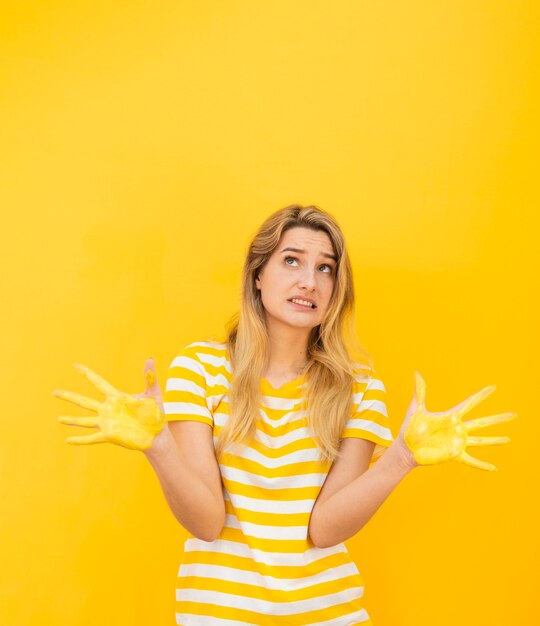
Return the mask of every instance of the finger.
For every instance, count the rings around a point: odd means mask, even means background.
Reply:
[[[473,446],[494,445],[508,443],[511,441],[510,437],[504,436],[497,437],[495,436],[491,436],[487,437],[466,437],[466,446]]]
[[[76,393],[63,390],[56,390],[51,393],[55,396],[73,403],[84,408],[96,411],[97,412],[101,403],[96,400],[87,397]]]
[[[462,422],[465,424],[467,431],[473,430],[491,425],[493,424],[517,419],[517,413],[513,412],[507,412],[500,414],[478,418]]]
[[[143,398],[154,397],[154,389],[157,387],[159,391],[159,387],[157,385],[157,377],[152,356],[146,360],[144,368],[145,388],[143,392],[135,394],[130,394],[136,398]]]
[[[114,387],[103,378],[92,370],[86,366],[76,362],[72,366],[81,373],[104,394],[107,396],[114,395],[122,395],[122,393]]]
[[[145,375],[146,387],[148,389],[155,386],[157,381],[157,374],[156,374],[154,361],[152,357],[147,359],[145,366],[145,372],[144,370]]]
[[[457,460],[473,467],[490,471],[498,471],[495,465],[482,461],[471,456],[467,452],[463,451],[460,456],[455,460]]]
[[[415,371],[415,394],[417,406],[419,408],[425,409],[426,384],[423,378],[419,372]]]
[[[160,388],[157,379],[157,374],[155,368],[155,363],[153,357],[147,359],[145,364],[145,368],[144,372],[146,385],[145,396],[154,398],[158,403],[162,403],[162,396]]]
[[[97,427],[99,424],[99,418],[95,417],[79,417],[65,416],[61,416],[57,418],[58,422],[68,425],[80,426],[85,427]]]
[[[455,413],[456,417],[460,418],[483,400],[492,393],[496,390],[496,385],[490,385],[475,393],[470,396],[448,412]]]
[[[93,444],[97,443],[108,442],[104,435],[101,431],[94,434],[82,436],[76,436],[66,439],[66,443],[76,445]]]

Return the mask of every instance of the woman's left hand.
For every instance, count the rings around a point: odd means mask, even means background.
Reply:
[[[463,416],[495,390],[495,385],[489,386],[475,393],[453,408],[442,412],[430,412],[425,409],[426,384],[421,375],[415,371],[415,393],[407,412],[396,442],[412,465],[430,465],[452,460],[456,460],[477,468],[493,471],[497,469],[494,465],[477,459],[469,455],[464,449],[468,446],[502,444],[510,442],[510,437],[470,437],[468,431],[517,418],[517,413],[510,412],[463,421]]]

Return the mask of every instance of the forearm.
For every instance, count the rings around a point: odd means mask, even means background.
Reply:
[[[223,526],[225,515],[223,504],[218,502],[209,488],[190,468],[188,464],[184,461],[171,433],[168,428],[155,442],[144,454],[152,466],[158,478],[167,501],[172,512],[181,525],[193,535],[205,541],[213,541],[219,534]]]
[[[312,540],[318,547],[323,548],[332,546],[342,542],[354,535],[367,523],[398,484],[413,468],[407,461],[397,445],[393,443],[377,462],[360,476],[327,499],[319,507],[315,506],[310,519],[309,530]]]

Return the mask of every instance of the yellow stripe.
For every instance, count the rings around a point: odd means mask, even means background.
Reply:
[[[350,576],[293,590],[270,589],[253,584],[229,581],[226,577],[214,578],[209,578],[201,576],[182,576],[177,578],[177,589],[188,588],[226,593],[237,596],[254,598],[260,600],[270,600],[274,602],[289,602],[313,599],[323,595],[333,594],[354,587],[363,586],[360,576]]]
[[[302,450],[308,450],[315,449],[316,445],[312,437],[307,437],[302,439],[298,439],[278,448],[272,448],[265,445],[261,442],[253,439],[250,443],[250,447],[268,458],[276,459],[288,454]]]
[[[268,615],[239,608],[192,602],[176,602],[176,611],[180,613],[203,615],[236,621],[240,624],[246,622],[263,626],[303,626],[307,624],[328,621],[363,609],[361,602],[357,600],[339,605],[314,611],[285,615]],[[371,621],[364,621],[359,626],[372,626]]]
[[[359,391],[365,391],[364,392],[361,401],[371,400],[375,400],[386,401],[386,392],[381,389],[372,388],[370,389],[364,390],[366,386],[364,384],[362,389]],[[358,389],[355,389],[353,384],[353,389],[355,393],[359,393]]]
[[[292,422],[285,423],[280,426],[272,426],[258,418],[257,426],[262,432],[271,437],[279,437],[290,433],[301,428],[306,428],[308,423],[307,418],[303,417],[303,418],[296,419]]]
[[[252,549],[261,550],[265,552],[302,553],[307,550],[315,547],[310,538],[297,540],[265,539],[244,535],[241,529],[232,528],[224,526],[218,538],[226,540],[233,541],[247,545]]]
[[[164,399],[165,402],[181,402],[195,404],[202,407],[207,408],[206,400],[196,393],[184,390],[179,390],[171,389],[166,392],[166,396]]]
[[[170,422],[171,421],[198,421],[207,424],[212,428],[212,423],[211,419],[204,416],[197,415],[177,414],[170,413],[166,415],[166,420]]]
[[[272,513],[252,511],[251,510],[235,507],[231,502],[227,500],[225,506],[226,513],[234,515],[241,520],[250,523],[269,526],[291,527],[296,526],[308,526],[311,513]]]
[[[316,499],[320,491],[320,487],[316,486],[310,487],[302,487],[278,489],[268,489],[261,487],[256,487],[223,478],[223,485],[231,494],[263,499],[286,501],[293,501],[305,499]]]
[[[355,428],[348,428],[343,431],[341,437],[343,438],[350,437],[363,438],[381,445],[385,446],[389,446],[392,442],[386,439],[384,439],[373,433],[369,431],[363,429]]]
[[[168,373],[168,378],[176,378],[185,379],[193,382],[204,389],[206,386],[206,380],[204,375],[198,373],[190,369],[183,367],[179,365],[175,365],[170,367]],[[176,393],[176,390],[170,390],[165,393],[169,394]]]
[[[245,557],[218,552],[204,551],[186,551],[182,556],[181,564],[203,564],[224,566],[239,570],[259,573],[263,575],[279,578],[302,578],[316,575],[329,569],[351,563],[348,553],[340,552],[300,566],[282,565],[270,565]]]
[[[220,462],[229,467],[242,470],[253,474],[259,476],[267,478],[291,477],[304,474],[319,473],[324,472],[324,464],[317,461],[308,461],[289,464],[283,467],[267,468],[256,462],[227,453],[224,453]]]

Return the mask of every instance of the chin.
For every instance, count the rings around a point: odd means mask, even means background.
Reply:
[[[309,322],[305,322],[303,323],[296,321],[285,321],[288,325],[296,328],[311,329],[319,325],[320,323],[321,322],[317,322],[313,323],[313,321]]]

